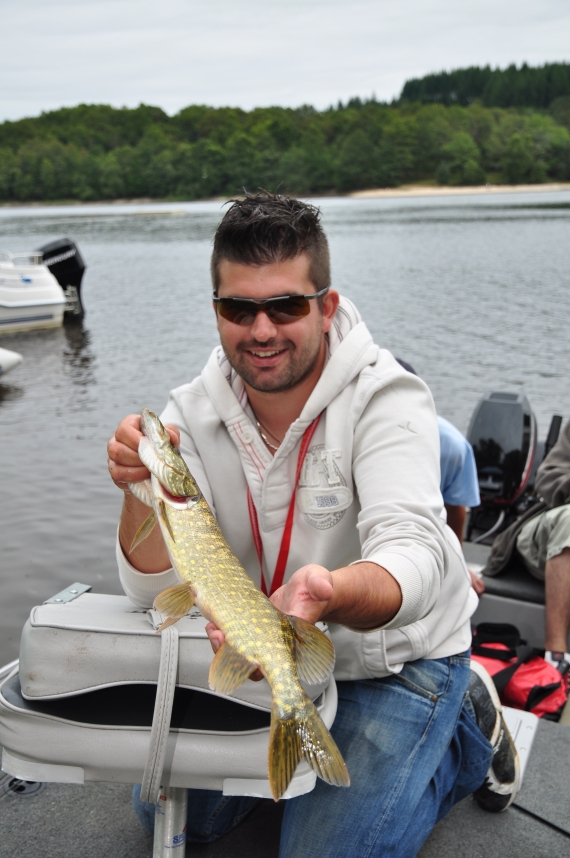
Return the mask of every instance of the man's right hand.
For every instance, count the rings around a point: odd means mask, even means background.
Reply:
[[[138,454],[139,443],[142,436],[140,428],[140,414],[130,414],[122,420],[107,445],[108,459],[108,467],[111,477],[117,486],[125,492],[129,492],[128,483],[137,482],[147,479],[150,475],[149,471],[142,463]],[[180,434],[178,429],[171,425],[166,426],[174,445],[178,446],[180,441]]]
[[[132,414],[122,420],[108,443],[108,468],[113,481],[124,493],[124,500],[119,529],[119,541],[125,555],[136,569],[144,573],[157,573],[168,569],[171,565],[159,527],[155,527],[145,541],[130,553],[130,546],[140,526],[150,513],[149,508],[139,501],[129,490],[129,484],[147,479],[151,475],[138,456],[138,448],[142,433],[140,429],[140,415]],[[173,443],[178,447],[180,438],[179,430],[173,426],[166,426]]]

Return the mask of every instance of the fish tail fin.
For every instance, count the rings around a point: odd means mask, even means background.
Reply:
[[[195,599],[191,584],[183,583],[166,589],[157,596],[154,601],[154,608],[162,614],[166,614],[167,619],[160,625],[158,632],[177,622],[189,612],[193,606]]]
[[[273,706],[269,747],[269,777],[271,790],[275,801],[279,800],[290,784],[299,761],[303,758],[307,761],[315,773],[327,783],[337,786],[350,786],[350,780],[346,765],[336,744],[313,703],[306,697],[302,706],[294,711],[292,717],[284,719],[280,717],[277,706]]]

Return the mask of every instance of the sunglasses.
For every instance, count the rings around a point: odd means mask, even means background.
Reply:
[[[287,295],[264,299],[236,298],[220,298],[213,294],[213,301],[216,306],[219,316],[237,325],[246,326],[253,324],[258,312],[262,310],[274,324],[280,325],[291,323],[310,314],[310,301],[323,295],[328,291],[330,287],[325,288],[311,295]]]

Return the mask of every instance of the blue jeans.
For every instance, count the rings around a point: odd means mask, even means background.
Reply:
[[[349,855],[353,858],[414,858],[436,822],[446,814],[454,804],[481,786],[491,761],[491,746],[476,725],[473,709],[466,692],[469,675],[468,654],[447,658],[407,663],[400,674],[374,680],[337,682],[339,698],[337,715],[331,731],[345,759],[352,780],[349,789],[332,787],[318,780],[314,791],[286,802],[281,837],[280,858],[335,858],[339,855]],[[230,831],[262,800],[248,797],[225,797],[214,791],[189,790],[188,842],[210,842]],[[140,802],[140,787],[134,787],[133,800],[138,817],[146,828],[152,831],[155,806]]]

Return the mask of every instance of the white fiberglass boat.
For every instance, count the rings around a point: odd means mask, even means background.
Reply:
[[[80,295],[81,280],[85,267],[75,243],[66,238],[48,244],[36,251],[18,253],[0,252],[0,333],[55,327],[62,325],[65,311],[80,316],[83,312]]]
[[[2,348],[0,348],[0,376],[1,376],[21,363],[23,359],[22,355],[16,352]]]
[[[61,287],[55,277],[42,262],[42,252],[34,252],[14,254],[6,252],[0,252],[0,332],[8,332],[61,326],[67,300]]]

